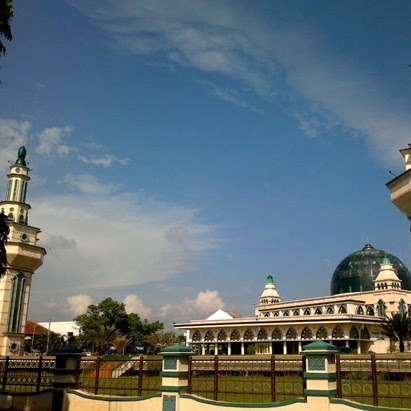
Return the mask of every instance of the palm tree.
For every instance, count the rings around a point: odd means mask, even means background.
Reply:
[[[392,314],[390,319],[387,315],[385,321],[381,326],[383,330],[381,334],[388,336],[391,341],[398,341],[399,343],[400,352],[404,352],[405,348],[404,341],[411,339],[411,319],[406,312],[400,312]]]
[[[6,243],[8,239],[8,235],[10,231],[9,227],[7,223],[7,217],[4,213],[0,213],[0,278],[1,278],[6,274],[7,258],[5,244]]]
[[[91,333],[90,340],[97,348],[99,352],[104,354],[108,352],[110,348],[114,343],[114,341],[118,338],[120,334],[118,330],[116,330],[115,326],[100,325]]]
[[[168,332],[158,331],[144,337],[143,342],[149,345],[156,351],[160,350],[168,346],[181,342],[182,337],[177,335],[173,332]]]
[[[113,342],[113,344],[116,350],[117,354],[121,354],[123,355],[125,354],[125,350],[130,344],[133,340],[132,338],[127,338],[127,336],[123,335],[119,335]]]

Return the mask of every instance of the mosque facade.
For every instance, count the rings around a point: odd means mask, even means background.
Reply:
[[[6,200],[0,202],[1,213],[7,215],[7,222],[10,229],[9,238],[5,245],[7,258],[6,274],[0,280],[0,355],[23,355],[24,342],[32,279],[32,275],[43,264],[43,258],[46,253],[44,248],[37,245],[40,229],[29,225],[28,221],[30,206],[26,201],[27,189],[30,179],[29,174],[30,170],[26,162],[26,150],[24,146],[19,149],[17,161],[11,165],[8,177],[8,186]]]
[[[342,260],[335,270],[331,280],[330,296],[289,301],[283,301],[275,286],[273,276],[268,276],[258,304],[254,307],[254,317],[243,317],[234,312],[219,310],[207,319],[175,324],[175,328],[186,331],[186,344],[204,355],[284,354],[299,354],[305,345],[317,340],[327,341],[348,352],[367,353],[386,353],[395,348],[389,338],[382,333],[381,324],[394,313],[400,312],[411,316],[411,274],[401,260],[385,251],[376,249],[370,244],[366,244],[362,249],[351,254]],[[392,201],[407,217],[411,222],[411,143],[409,148],[400,151],[406,161],[406,171],[388,183]],[[411,351],[409,342],[405,349]]]

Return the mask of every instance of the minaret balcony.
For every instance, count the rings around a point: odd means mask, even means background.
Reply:
[[[44,248],[32,245],[15,242],[6,242],[6,252],[8,264],[11,268],[15,268],[28,271],[33,272],[39,268],[43,263],[43,259],[46,254],[46,250]]]
[[[406,215],[409,220],[411,220],[411,169],[409,169],[386,184],[389,189],[391,194],[391,200],[398,209]]]

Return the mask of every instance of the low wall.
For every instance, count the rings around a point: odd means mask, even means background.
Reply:
[[[26,393],[0,394],[0,410],[27,411],[25,410],[46,411],[50,411],[52,406],[52,401],[53,391],[50,389],[37,393]]]

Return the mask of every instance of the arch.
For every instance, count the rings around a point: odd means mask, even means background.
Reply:
[[[9,313],[8,324],[8,332],[19,333],[20,331],[21,321],[23,309],[24,294],[25,288],[26,279],[23,273],[20,272],[16,275],[15,275],[12,281],[11,298]]]
[[[328,306],[327,309],[326,313],[329,314],[333,314],[335,313],[334,306]]]
[[[13,221],[14,220],[14,216],[13,213],[9,213],[7,217],[8,221]]]
[[[218,335],[217,337],[217,341],[227,341],[227,334],[225,330],[221,330]]]
[[[268,336],[267,332],[263,327],[259,332],[257,338],[257,340],[261,341],[265,341],[268,340]]]
[[[273,331],[272,336],[272,340],[282,340],[283,336],[282,337],[282,332],[277,328]]]
[[[363,310],[362,306],[358,306],[356,310],[356,314],[359,315],[364,315],[364,308]]]
[[[321,315],[323,314],[322,309],[321,307],[317,307],[315,311],[315,315]]]
[[[299,316],[300,314],[300,310],[296,309],[298,310],[294,310],[293,315],[294,316]]]
[[[19,218],[19,223],[25,224],[23,223],[25,223],[25,219],[23,214],[21,214]]]
[[[275,317],[279,316],[279,312],[277,311],[276,310],[273,314],[274,318]]]
[[[385,317],[386,313],[387,306],[386,306],[385,302],[381,299],[380,299],[377,304],[377,308],[378,316]]]
[[[361,331],[361,339],[369,340],[370,339],[370,335],[368,330],[364,325],[364,327]]]
[[[253,341],[254,339],[254,334],[251,329],[247,329],[247,330],[244,335],[244,341]]]
[[[198,331],[197,331],[193,334],[192,341],[193,342],[201,342],[201,333]]]
[[[403,299],[401,298],[399,301],[398,308],[398,312],[403,315],[406,315],[407,310],[406,305]]]
[[[306,308],[304,311],[303,315],[311,315],[311,311],[310,308]]]
[[[285,310],[283,313],[283,316],[289,316],[289,310]]]
[[[332,333],[332,339],[343,339],[345,336],[343,329],[339,326],[335,327]]]
[[[287,332],[286,337],[287,340],[297,340],[297,337],[298,339],[297,333],[294,328],[290,328]]]
[[[207,342],[213,342],[215,338],[214,335],[214,333],[210,330],[209,329],[205,335],[204,341]]]
[[[354,326],[353,326],[350,331],[350,339],[353,339],[358,340],[359,338],[359,334],[357,328]]]
[[[344,304],[340,306],[338,312],[340,314],[346,314],[347,312],[347,308],[345,304]]]
[[[240,341],[240,334],[236,328],[231,334],[230,339],[230,341]]]
[[[321,340],[325,340],[328,339],[328,334],[325,328],[324,327],[320,327],[317,332],[316,334],[316,338]]]
[[[311,330],[307,327],[305,327],[301,334],[301,339],[306,340],[312,340],[313,338],[313,334]]]
[[[366,314],[366,315],[370,316],[374,316],[375,314],[374,309],[372,305],[368,306],[367,305]]]

